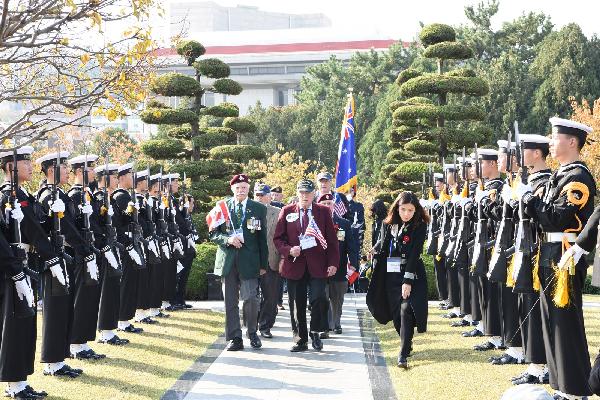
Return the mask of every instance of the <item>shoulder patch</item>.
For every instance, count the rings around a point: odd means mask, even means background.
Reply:
[[[568,202],[582,209],[587,203],[590,195],[588,186],[580,182],[569,182],[561,191],[561,195],[566,192]]]

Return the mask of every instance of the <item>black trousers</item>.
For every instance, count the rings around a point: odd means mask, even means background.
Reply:
[[[120,292],[120,280],[121,278],[109,264],[104,257],[99,258],[101,261],[99,267],[100,281],[101,291],[98,315],[98,330],[110,330],[117,329],[119,316]]]
[[[261,296],[259,318],[259,331],[266,331],[273,328],[278,311],[280,280],[279,272],[269,268],[266,273],[260,277]]]
[[[520,330],[525,358],[526,363],[546,364],[546,357],[542,331],[542,327],[540,305],[540,293],[523,293],[518,295],[519,321],[521,325]]]
[[[387,273],[386,277],[385,286],[388,303],[391,309],[394,326],[401,339],[401,347],[400,352],[403,357],[408,357],[412,349],[412,342],[416,325],[416,319],[411,305],[409,301],[402,298],[402,278],[405,273]]]
[[[290,312],[294,314],[294,319],[297,325],[292,324],[292,330],[298,333],[301,342],[308,342],[308,335],[306,311],[307,305],[307,295],[310,287],[310,303],[311,307],[310,322],[310,332],[325,332],[328,328],[328,303],[325,291],[327,279],[321,278],[314,278],[309,275],[308,270],[306,270],[303,277],[299,280],[288,279],[288,292]]]
[[[183,266],[183,270],[178,274],[177,273],[176,283],[175,304],[184,304],[185,300],[185,296],[187,284],[189,276],[195,256],[195,252],[189,251],[185,253],[185,255],[181,261]]]
[[[446,267],[447,275],[448,295],[449,305],[453,307],[460,307],[460,288],[458,278],[458,269],[453,267],[446,264],[447,268]]]
[[[471,302],[470,297],[471,295],[470,290],[469,277],[470,273],[468,267],[455,267],[458,271],[458,280],[460,292],[460,310],[461,314],[471,314]]]
[[[448,289],[447,270],[445,260],[442,256],[438,261],[438,256],[433,256],[433,260],[436,277],[436,285],[438,293],[438,300],[444,300],[448,299]]]

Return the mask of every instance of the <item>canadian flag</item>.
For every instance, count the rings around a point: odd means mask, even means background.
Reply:
[[[206,218],[206,222],[208,226],[209,232],[215,229],[222,224],[230,220],[230,214],[225,199],[217,202],[214,208],[207,214]]]

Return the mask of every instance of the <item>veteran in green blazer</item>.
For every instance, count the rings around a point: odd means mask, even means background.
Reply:
[[[244,174],[238,174],[231,179],[230,184],[234,196],[226,201],[230,218],[210,233],[210,240],[219,245],[216,256],[214,273],[222,277],[222,283],[226,315],[226,340],[230,341],[228,351],[238,351],[243,349],[243,344],[238,302],[240,298],[243,302],[243,319],[246,325],[248,337],[253,348],[260,348],[262,344],[257,334],[258,316],[260,304],[258,293],[258,277],[266,272],[268,267],[268,249],[266,229],[266,206],[247,198],[250,186],[248,177]]]

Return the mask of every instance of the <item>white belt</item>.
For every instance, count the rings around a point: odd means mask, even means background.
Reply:
[[[20,243],[17,245],[28,253],[29,252],[31,248],[30,244]]]
[[[569,242],[575,242],[577,238],[577,234],[573,232],[563,233],[565,232],[547,232],[545,233],[544,234],[544,241],[548,243],[562,242],[564,237]]]

